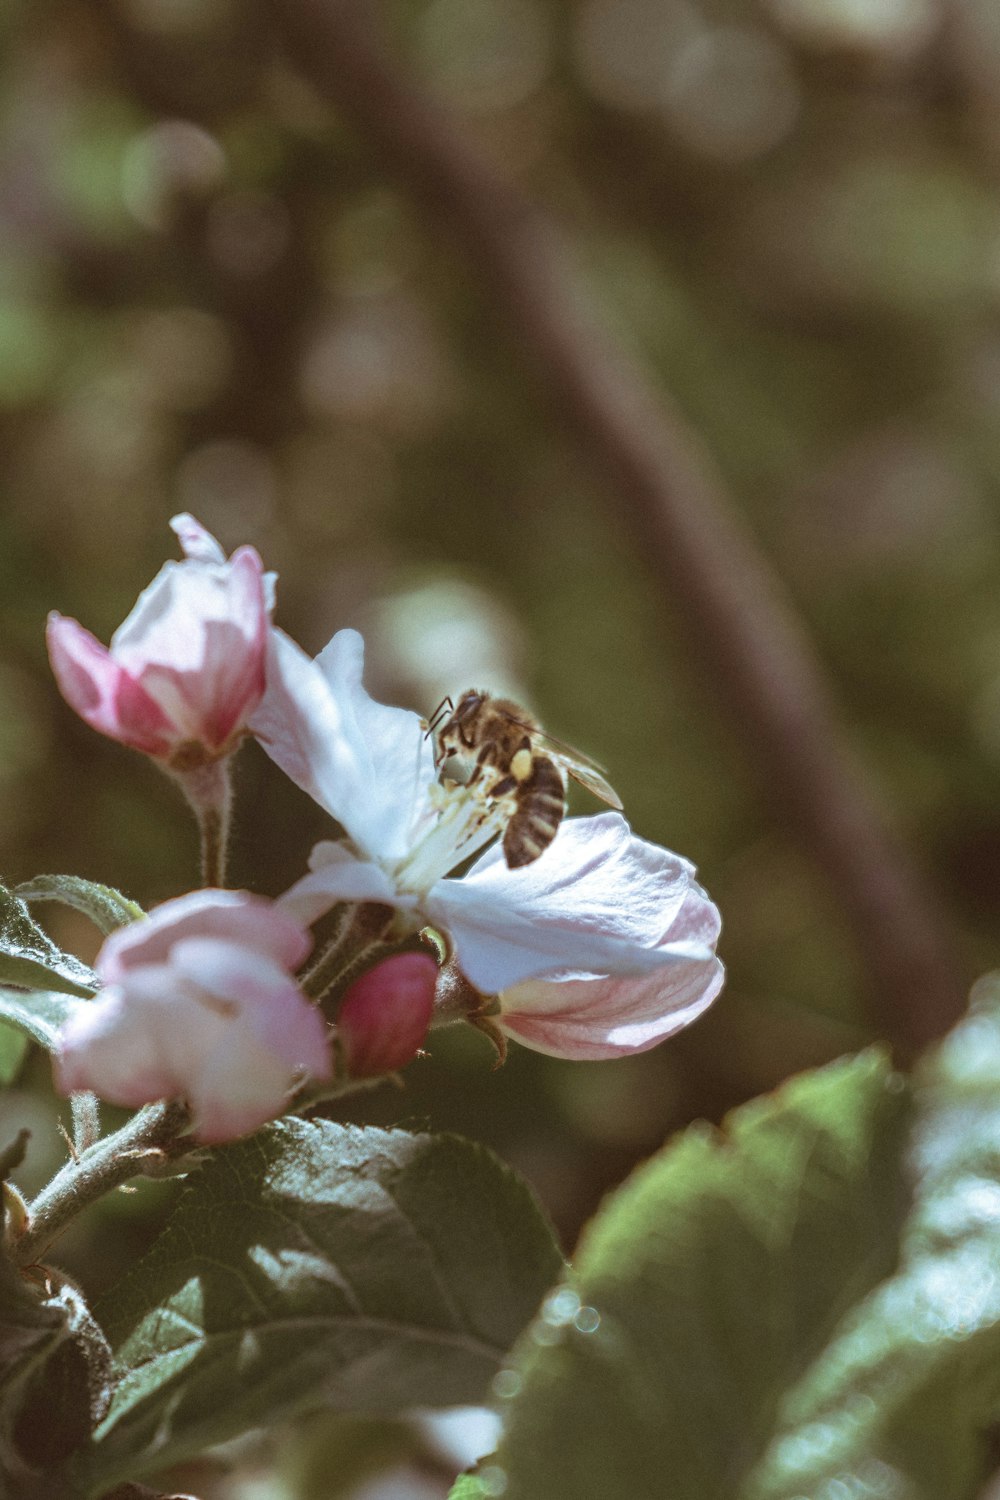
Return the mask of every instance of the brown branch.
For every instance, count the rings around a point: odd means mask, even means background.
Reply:
[[[531,364],[575,443],[618,500],[620,520],[690,632],[717,700],[730,712],[782,823],[823,868],[853,928],[870,972],[874,1021],[904,1061],[948,1029],[964,1008],[964,987],[947,922],[892,833],[843,735],[817,661],[778,578],[738,516],[711,457],[665,394],[653,388],[596,317],[570,247],[553,222],[496,173],[437,108],[396,71],[375,33],[371,0],[270,0],[298,64],[344,116],[362,131],[400,183],[464,250],[481,279],[499,321]]]

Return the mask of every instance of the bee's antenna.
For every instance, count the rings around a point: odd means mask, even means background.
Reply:
[[[446,695],[439,704],[427,723],[425,738],[430,738],[445,714],[454,710],[454,706],[451,698]]]

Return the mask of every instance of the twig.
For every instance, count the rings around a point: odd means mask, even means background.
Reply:
[[[74,1218],[93,1201],[142,1172],[152,1163],[161,1163],[178,1148],[179,1139],[189,1122],[188,1110],[178,1101],[145,1106],[117,1132],[100,1140],[79,1156],[66,1164],[30,1205],[27,1227],[11,1247],[14,1258],[21,1265],[30,1264],[39,1259]]]
[[[688,620],[717,702],[729,709],[782,822],[823,869],[852,925],[869,970],[873,1019],[903,1062],[946,1031],[963,1010],[965,985],[946,919],[893,833],[844,737],[817,661],[780,582],[732,507],[716,466],[667,396],[653,388],[596,317],[570,248],[553,222],[496,173],[440,111],[396,71],[376,36],[371,0],[270,0],[300,68],[368,139],[406,191],[462,246],[482,280],[486,301],[536,372],[576,444],[617,497],[622,522],[682,618]]]

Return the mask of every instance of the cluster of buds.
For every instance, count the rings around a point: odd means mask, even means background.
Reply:
[[[165,904],[108,939],[95,965],[103,987],[66,1025],[56,1060],[57,1083],[64,1092],[87,1089],[128,1107],[170,1097],[187,1100],[201,1141],[232,1139],[341,1080],[396,1072],[419,1053],[431,1027],[469,1019],[492,1037],[502,1056],[508,1037],[553,1056],[591,1059],[621,1056],[649,1048],[701,1014],[722,987],[723,969],[715,953],[720,917],[684,859],[636,837],[618,812],[564,820],[539,858],[511,869],[499,844],[512,805],[475,783],[442,782],[433,743],[418,715],[373,701],[363,686],[363,641],[355,631],[340,631],[315,661],[271,623],[275,583],[251,547],[228,558],[201,525],[185,515],[172,522],[186,557],[166,564],[106,648],[76,622],[53,614],[47,635],[53,668],[66,701],[95,729],[154,758],[182,784],[202,823],[205,886]],[[221,889],[229,801],[228,758],[247,734],[342,826],[346,837],[314,848],[307,874],[274,900]],[[314,945],[309,928],[334,906],[346,911],[339,934],[300,972]]]

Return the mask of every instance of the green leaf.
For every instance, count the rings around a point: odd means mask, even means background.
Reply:
[[[917,1084],[918,1122],[912,1159],[916,1178],[915,1206],[907,1225],[898,1272],[856,1309],[833,1342],[784,1402],[782,1430],[757,1470],[747,1496],[760,1500],[827,1493],[836,1479],[839,1494],[887,1496],[887,1500],[963,1500],[978,1495],[991,1467],[984,1433],[1000,1415],[1000,976],[994,975],[976,985],[971,1012],[928,1061]]]
[[[90,997],[98,987],[98,979],[89,968],[74,956],[64,953],[31,918],[24,901],[19,899],[5,886],[0,885],[0,982],[32,989],[58,990],[79,997]]]
[[[54,1050],[60,1029],[82,1002],[64,993],[38,990],[19,990],[0,986],[0,1021],[7,1023],[0,1031],[6,1032],[9,1025],[50,1051]]]
[[[26,903],[50,901],[57,901],[83,913],[106,935],[145,916],[144,909],[114,888],[70,875],[40,875],[14,888],[13,895]]]
[[[256,1425],[317,1408],[388,1415],[410,1407],[481,1401],[500,1363],[562,1267],[550,1231],[526,1185],[483,1148],[458,1139],[287,1119],[219,1152],[192,1179],[155,1248],[115,1292],[104,1311],[119,1374],[116,1395],[84,1470],[96,1493],[125,1478],[140,1477]]]
[[[8,1086],[16,1079],[24,1060],[28,1045],[28,1037],[22,1032],[8,1025],[0,1025],[0,1086]]]
[[[506,1403],[506,1430],[499,1451],[453,1493],[465,1500],[503,1494],[509,1499],[649,1500],[727,1500],[744,1494],[743,1479],[768,1445],[783,1393],[821,1349],[841,1317],[893,1269],[905,1205],[900,1166],[910,1106],[908,1096],[880,1053],[871,1052],[788,1082],[777,1094],[736,1110],[721,1133],[693,1127],[645,1166],[606,1204],[587,1232],[572,1281],[552,1294],[513,1363],[494,1386]]]

